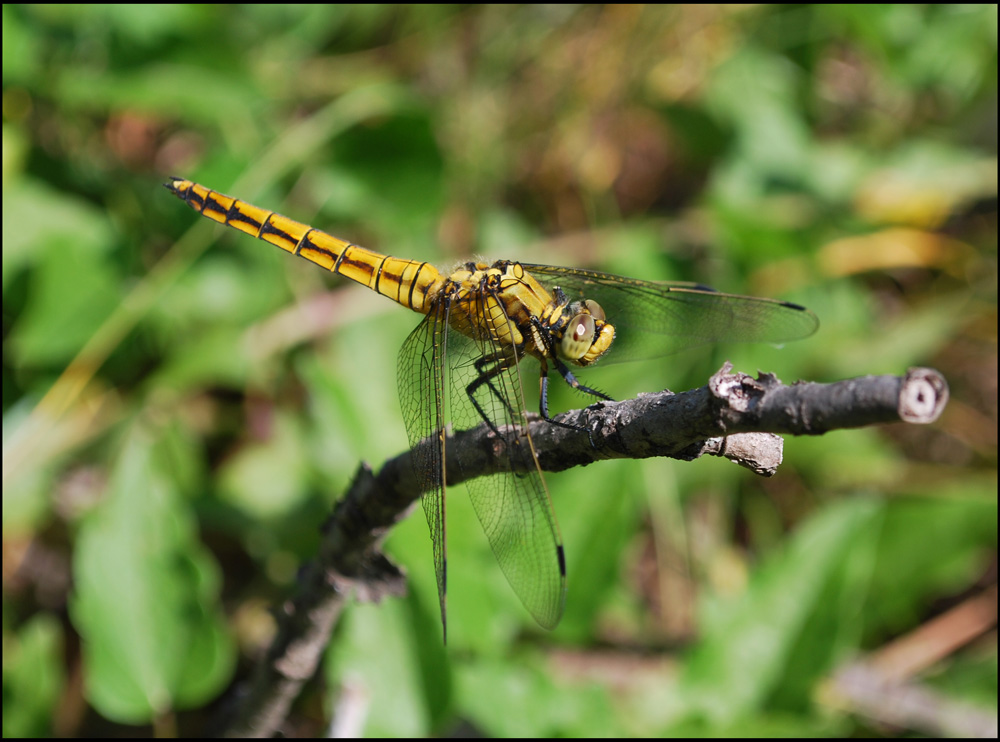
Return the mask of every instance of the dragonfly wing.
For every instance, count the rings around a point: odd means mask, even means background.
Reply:
[[[434,308],[407,338],[399,354],[397,371],[399,391],[405,425],[410,443],[415,473],[422,493],[421,500],[430,531],[440,609],[445,640],[447,635],[446,608],[447,564],[445,503],[444,448],[444,434],[446,420],[443,397],[447,327],[442,310]]]
[[[752,342],[781,343],[809,336],[818,328],[818,320],[812,312],[796,304],[770,299],[721,293],[697,284],[676,282],[643,281],[595,271],[523,263],[524,268],[549,288],[559,287],[571,300],[592,299],[599,303],[616,331],[614,344],[603,363],[658,357],[696,346],[716,342]]]
[[[528,611],[541,626],[550,629],[557,625],[563,613],[566,585],[564,553],[554,510],[535,455],[527,423],[520,367],[513,359],[513,349],[488,339],[475,340],[452,329],[448,341],[448,356],[451,415],[457,429],[473,428],[488,420],[508,458],[509,468],[487,476],[468,480],[467,486],[474,509],[505,577]],[[486,311],[480,306],[473,316],[483,317]]]

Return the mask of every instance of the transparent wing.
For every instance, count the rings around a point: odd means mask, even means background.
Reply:
[[[533,451],[524,416],[524,398],[517,363],[510,364],[512,348],[503,348],[489,339],[473,340],[449,326],[444,305],[433,310],[407,338],[398,358],[398,382],[404,418],[417,477],[423,491],[422,503],[431,535],[442,622],[446,629],[447,566],[444,470],[446,458],[446,439],[440,432],[446,429],[448,412],[455,429],[471,429],[489,420],[509,458],[509,467],[498,473],[466,481],[472,504],[505,577],[531,615],[545,628],[554,628],[561,618],[565,597],[565,561],[555,515]],[[483,321],[481,305],[473,315]],[[444,394],[450,394],[446,408]]]
[[[689,283],[645,281],[594,271],[534,264],[521,264],[547,288],[558,287],[573,300],[588,298],[598,301],[616,331],[615,340],[602,364],[662,356],[695,346],[716,342],[752,342],[781,343],[810,336],[818,327],[819,321],[812,312],[796,304],[769,299],[720,293],[707,287]]]
[[[430,531],[440,609],[445,640],[447,635],[446,608],[447,567],[444,471],[444,439],[440,433],[446,426],[443,396],[446,346],[447,334],[441,311],[431,311],[405,340],[399,355],[397,369],[399,393],[415,471],[422,492],[421,501]]]
[[[504,347],[483,336],[476,340],[450,328],[448,340],[449,391],[452,419],[457,429],[474,428],[488,419],[508,457],[511,469],[468,481],[467,486],[473,506],[504,575],[528,611],[541,626],[551,629],[557,625],[563,613],[566,587],[565,562],[557,523],[548,492],[539,468],[526,423],[524,396],[519,366],[514,360],[512,346]],[[482,294],[471,299],[476,305],[472,314],[476,322],[486,322]]]

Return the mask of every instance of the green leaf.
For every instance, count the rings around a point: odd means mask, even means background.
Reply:
[[[739,600],[718,608],[704,622],[705,637],[691,657],[679,687],[688,705],[688,713],[699,712],[714,723],[728,723],[759,708],[781,683],[788,664],[811,618],[817,611],[833,580],[838,579],[844,562],[866,535],[870,537],[882,511],[877,504],[857,499],[841,503],[824,511],[800,528],[789,546],[756,575],[749,589]],[[828,644],[836,644],[836,637],[827,636]],[[850,603],[849,595],[843,595],[844,603]]]
[[[247,444],[225,462],[219,473],[219,484],[223,498],[246,513],[258,519],[274,518],[300,505],[308,495],[307,478],[309,467],[302,441],[302,434],[296,419],[279,412],[275,417],[274,432],[266,440]]]
[[[442,707],[450,696],[450,675],[436,624],[414,618],[412,602],[390,599],[377,606],[363,605],[352,607],[345,619],[342,639],[331,646],[326,669],[328,680],[335,689],[336,704],[351,703],[362,710],[357,728],[337,730],[352,736],[410,738],[432,734]]]
[[[129,724],[145,723],[160,714],[205,703],[223,688],[233,668],[234,646],[226,631],[218,605],[219,577],[217,566],[198,541],[193,517],[166,474],[150,433],[136,426],[130,431],[112,472],[106,501],[82,523],[75,555],[75,591],[71,604],[71,617],[83,641],[84,667],[87,699],[107,718]]]
[[[50,614],[39,614],[24,625],[16,635],[4,634],[3,689],[3,736],[9,738],[51,736],[54,732],[52,724],[65,683],[63,665],[63,638],[60,623]]]
[[[112,235],[105,216],[74,198],[60,197],[33,186],[22,186],[4,193],[4,214],[18,214],[18,219],[5,220],[3,260],[5,287],[9,277],[23,267],[32,266],[29,293],[25,307],[13,328],[9,342],[19,364],[51,364],[69,360],[93,334],[118,303],[122,295],[117,276],[104,254],[112,246]]]

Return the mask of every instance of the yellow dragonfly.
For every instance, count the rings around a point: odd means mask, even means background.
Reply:
[[[403,344],[398,361],[398,383],[404,419],[422,492],[422,505],[430,528],[441,617],[446,632],[446,566],[445,469],[448,425],[464,430],[485,423],[510,457],[520,458],[504,471],[467,481],[470,498],[504,575],[530,614],[543,628],[554,629],[563,614],[566,589],[566,562],[555,514],[531,441],[525,403],[523,370],[533,358],[540,368],[540,411],[543,418],[559,426],[549,415],[547,393],[550,367],[574,389],[599,399],[611,398],[578,382],[570,367],[587,367],[607,355],[608,362],[660,356],[697,345],[719,341],[783,342],[809,336],[819,327],[816,316],[800,305],[775,300],[726,294],[695,284],[638,280],[600,272],[501,260],[492,264],[468,262],[446,275],[427,263],[383,255],[185,179],[173,178],[163,185],[200,214],[265,241],[366,286],[425,317]]]

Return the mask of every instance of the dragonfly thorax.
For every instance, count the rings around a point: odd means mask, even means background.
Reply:
[[[616,333],[598,302],[591,300],[572,301],[558,288],[547,288],[519,263],[512,261],[498,261],[490,265],[483,263],[465,263],[450,273],[435,300],[446,306],[446,315],[452,327],[468,336],[481,341],[488,340],[494,343],[497,351],[505,355],[509,350],[514,358],[532,355],[542,360],[556,358],[580,366],[592,364],[608,350]]]

